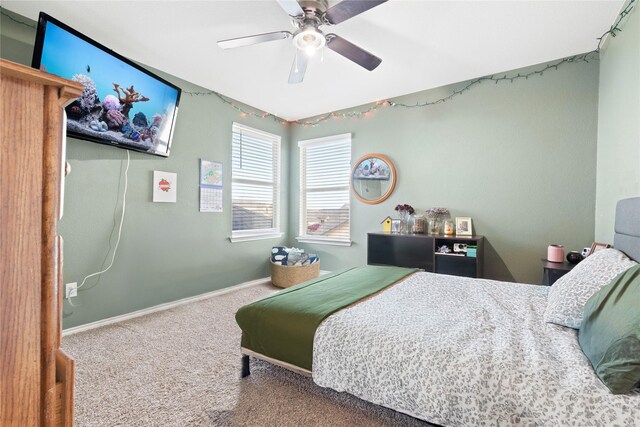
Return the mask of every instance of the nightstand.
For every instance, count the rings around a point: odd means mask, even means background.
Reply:
[[[545,259],[542,259],[544,273],[543,274],[543,285],[550,286],[554,284],[558,279],[566,274],[578,264],[571,264],[567,262],[558,263],[549,261]]]

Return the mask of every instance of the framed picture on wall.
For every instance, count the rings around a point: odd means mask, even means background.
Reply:
[[[456,217],[456,235],[468,236],[472,236],[472,219],[469,217]]]
[[[175,173],[160,171],[153,171],[153,202],[165,202],[174,203],[176,202],[177,182],[177,174]]]
[[[598,251],[604,249],[610,248],[612,246],[609,244],[603,243],[593,242],[590,249],[589,255],[593,254],[593,253]]]

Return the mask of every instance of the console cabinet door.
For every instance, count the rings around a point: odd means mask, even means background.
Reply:
[[[368,234],[368,264],[390,265],[404,267],[419,268],[429,272],[434,272],[433,257],[433,238],[427,236],[397,235]]]

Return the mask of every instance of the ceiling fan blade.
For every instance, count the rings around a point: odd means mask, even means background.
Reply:
[[[328,34],[326,38],[327,42],[326,46],[330,49],[370,71],[371,71],[378,67],[382,61],[381,59],[374,55],[348,41],[334,34]]]
[[[308,62],[308,58],[306,54],[301,50],[297,48],[296,52],[290,73],[288,83],[293,84],[301,83],[304,78]]]
[[[303,15],[304,11],[303,10],[296,0],[277,0],[277,1],[284,11],[289,15],[294,17]]]
[[[379,5],[389,0],[342,0],[341,2],[333,6],[326,11],[325,18],[332,24],[338,24],[347,20]]]
[[[274,32],[255,35],[219,41],[217,42],[218,46],[224,49],[236,48],[237,47],[247,46],[270,41],[286,39],[292,36],[292,33],[285,31],[277,31],[279,32]]]

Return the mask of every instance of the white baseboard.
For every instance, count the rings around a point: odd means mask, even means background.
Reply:
[[[113,317],[62,330],[62,336],[66,336],[92,329],[128,320],[156,312],[165,310],[189,303],[206,299],[240,289],[270,282],[271,277],[265,277],[225,288],[186,298],[158,305],[126,314]]]

